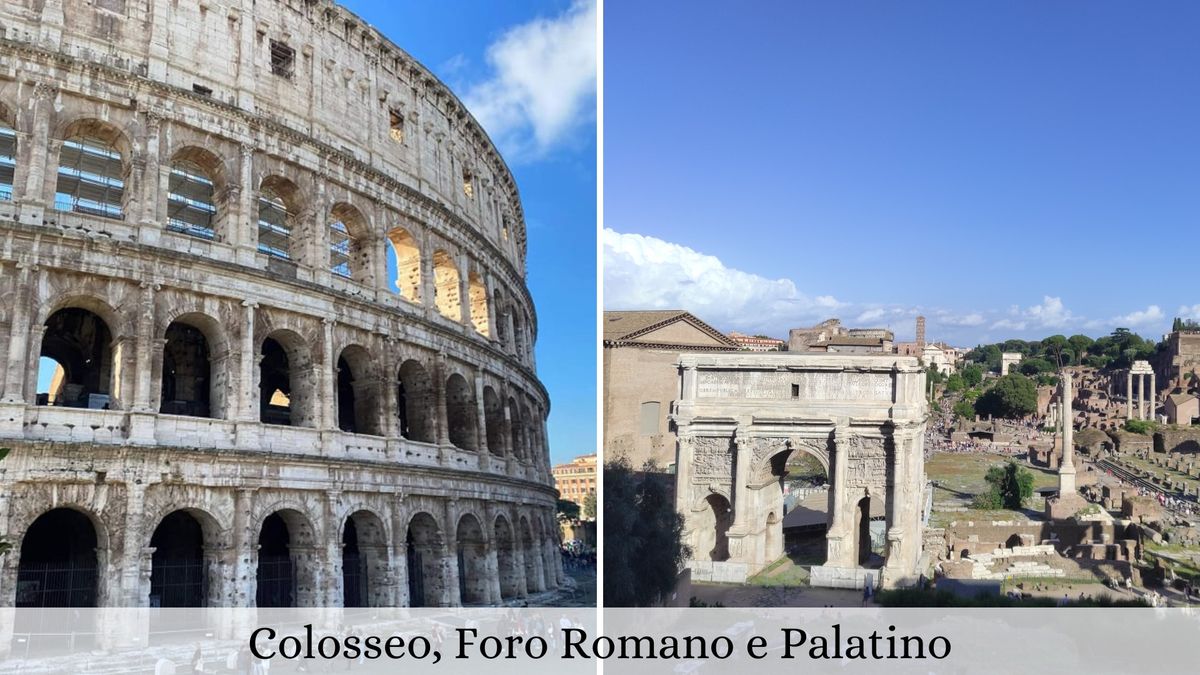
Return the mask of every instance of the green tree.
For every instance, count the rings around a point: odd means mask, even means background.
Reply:
[[[1043,358],[1031,358],[1022,361],[1019,366],[1020,372],[1026,375],[1035,376],[1043,373],[1054,372],[1056,369],[1054,364]]]
[[[1037,392],[1033,381],[1023,375],[1016,373],[1011,373],[998,379],[995,384],[981,395],[975,402],[975,410],[979,415],[1010,419],[1017,419],[1034,413],[1037,408]]]
[[[627,459],[606,463],[604,468],[605,502],[603,506],[604,540],[604,601],[607,606],[621,607],[646,606],[657,604],[674,590],[680,568],[691,552],[682,542],[683,518],[675,510],[665,487],[650,464],[645,467],[640,477],[635,475]]]
[[[1089,350],[1095,342],[1092,338],[1081,334],[1076,334],[1067,339],[1076,357],[1074,363],[1077,365],[1082,363]]]
[[[582,509],[583,518],[587,520],[594,521],[596,517],[596,496],[594,492],[592,492],[586,495]]]
[[[557,517],[559,521],[575,521],[579,519],[580,513],[580,506],[571,500],[557,499]]]
[[[1017,464],[1015,461],[1009,460],[1005,465],[990,467],[984,477],[989,486],[988,491],[978,496],[975,502],[977,508],[995,509],[1002,508],[1013,510],[1020,510],[1027,504],[1032,495],[1034,478],[1031,472]]]
[[[969,387],[973,387],[977,386],[982,382],[983,372],[983,368],[978,365],[971,364],[966,366],[962,370],[962,377],[965,383]]]
[[[969,419],[973,419],[975,415],[975,410],[974,406],[971,402],[964,400],[959,400],[953,407],[953,413],[956,418]]]
[[[958,392],[964,390],[967,386],[965,381],[961,374],[953,373],[946,378],[945,389],[949,392]]]
[[[1062,335],[1053,335],[1041,341],[1041,346],[1044,354],[1049,358],[1051,358],[1058,369],[1062,368],[1064,364],[1064,351],[1068,346],[1068,339]]]

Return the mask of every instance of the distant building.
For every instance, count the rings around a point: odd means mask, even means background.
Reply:
[[[1161,382],[1172,387],[1181,388],[1186,391],[1191,385],[1193,377],[1200,377],[1200,331],[1188,330],[1179,330],[1166,335],[1167,348],[1161,354],[1154,365]]]
[[[781,351],[786,344],[784,340],[780,339],[758,336],[747,335],[739,332],[729,332],[728,337],[741,346],[742,350],[758,352]]]
[[[552,469],[553,479],[562,499],[574,502],[582,507],[588,495],[594,495],[596,491],[597,475],[597,455],[593,454],[578,456],[570,462],[556,465]]]
[[[669,427],[668,417],[672,404],[679,396],[677,363],[681,354],[691,352],[736,352],[741,348],[738,343],[686,311],[680,310],[657,311],[612,311],[604,313],[603,344],[603,425],[605,461],[626,457],[636,471],[651,460],[664,472],[673,471],[676,451],[676,437]]]
[[[1195,423],[1200,416],[1200,401],[1195,394],[1188,393],[1174,393],[1166,396],[1165,409],[1168,424],[1190,425]]]
[[[833,318],[809,328],[794,328],[789,331],[788,352],[867,353],[893,353],[894,334],[890,330],[882,328],[848,328],[842,325],[840,319]]]

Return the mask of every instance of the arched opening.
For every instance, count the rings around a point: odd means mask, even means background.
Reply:
[[[487,604],[488,600],[488,578],[486,545],[481,527],[477,519],[472,514],[465,514],[459,521],[456,534],[461,604],[465,606]]]
[[[342,551],[343,597],[343,606],[348,608],[368,606],[366,590],[367,574],[364,561],[359,550],[357,528],[352,517],[346,521],[343,532]]]
[[[543,562],[541,554],[536,543],[528,520],[523,516],[519,522],[519,526],[523,556],[525,564],[525,577],[527,591],[533,593],[545,591],[543,573]]]
[[[11,201],[13,196],[17,150],[17,134],[7,120],[7,112],[0,106],[0,113],[6,113],[0,117],[0,201]]]
[[[525,421],[521,416],[519,408],[514,398],[508,398],[508,406],[510,417],[510,431],[512,452],[519,460],[523,461],[527,459],[528,455],[527,449],[525,443],[527,437]]]
[[[460,449],[471,451],[477,450],[477,412],[473,388],[462,375],[455,373],[450,375],[446,382],[446,399],[448,432],[450,443]]]
[[[521,591],[520,578],[520,571],[517,566],[512,528],[505,516],[497,516],[494,528],[494,543],[497,553],[497,570],[499,578],[501,598],[505,600],[519,596]]]
[[[272,257],[287,259],[292,257],[291,239],[296,223],[298,189],[294,183],[282,177],[272,176],[265,178],[260,187],[258,202],[258,251]]]
[[[435,403],[432,382],[425,368],[417,360],[407,360],[400,366],[398,386],[398,410],[401,436],[407,439],[421,442],[432,443],[437,442],[433,421],[433,410]]]
[[[371,284],[371,254],[369,246],[365,245],[368,241],[369,228],[365,218],[357,209],[347,203],[338,203],[332,208],[329,226],[329,265],[332,273],[365,284]]]
[[[17,580],[16,608],[51,607],[97,607],[99,562],[97,532],[91,521],[86,515],[69,508],[55,508],[39,516],[30,526],[22,538]]]
[[[757,502],[751,498],[749,504],[758,504],[758,511],[750,516],[760,528],[763,560],[767,566],[782,560],[783,565],[806,567],[823,564],[827,558],[828,541],[827,536],[831,518],[830,497],[825,463],[813,451],[790,448],[783,444],[753,470],[751,489],[760,490]]]
[[[711,526],[711,538],[702,542],[699,553],[707,555],[708,559],[718,563],[729,559],[728,538],[727,533],[732,521],[732,511],[728,499],[722,495],[713,493],[709,495],[706,499],[712,521]]]
[[[484,388],[483,398],[484,402],[486,435],[487,443],[490,453],[497,456],[504,456],[503,407],[499,398],[491,386]]]
[[[376,414],[378,403],[374,384],[368,376],[370,360],[370,355],[361,346],[353,345],[344,349],[338,359],[337,366],[337,409],[339,430],[350,433],[381,435]]]
[[[100,122],[90,120],[74,124],[63,142],[59,152],[55,204],[55,209],[114,219],[123,219],[126,171],[122,148],[124,144],[119,132]]]
[[[858,565],[864,567],[880,567],[883,561],[882,556],[875,552],[873,542],[871,509],[873,500],[868,496],[864,496],[857,503],[854,509],[854,525],[853,529],[855,542],[855,559]]]
[[[279,514],[275,513],[268,516],[264,521],[260,532],[256,598],[257,607],[294,607],[296,598],[296,585],[295,572],[290,550],[290,534],[287,524]]]
[[[390,244],[387,263],[389,278],[394,280],[392,290],[400,294],[404,299],[415,303],[421,300],[420,288],[421,284],[420,250],[414,237],[405,228],[394,228],[387,235]]]
[[[217,158],[206,151],[198,148],[188,148],[176,154],[171,164],[168,182],[168,215],[167,230],[208,240],[215,240],[218,214],[216,177],[221,164]]]
[[[444,605],[443,580],[441,572],[441,564],[443,545],[440,531],[434,519],[427,513],[422,512],[414,516],[410,522],[407,533],[407,561],[410,607],[435,607]]]
[[[486,337],[490,337],[491,333],[488,308],[488,299],[487,292],[481,277],[475,271],[471,271],[468,276],[468,289],[470,305],[470,315],[472,324],[475,330]]]
[[[163,349],[163,361],[160,412],[167,414],[207,417],[211,416],[212,369],[209,359],[209,348],[207,338],[200,330],[188,324],[177,321],[170,324],[165,335],[166,342]]]
[[[260,367],[260,419],[263,423],[307,427],[313,426],[315,421],[312,406],[312,392],[310,366],[307,350],[299,336],[288,332],[278,331],[265,338],[262,344]]]
[[[202,525],[194,516],[184,510],[178,510],[167,515],[155,529],[150,544],[153,548],[149,605],[153,607],[200,607],[206,605],[208,582],[204,551],[204,537]]]
[[[435,251],[433,256],[435,289],[435,304],[439,312],[444,316],[454,321],[461,321],[462,317],[461,308],[461,295],[459,271],[452,257],[445,251],[440,249]]]
[[[99,409],[111,408],[110,396],[114,374],[113,336],[106,322],[98,315],[88,310],[76,307],[69,307],[55,312],[47,319],[40,352],[42,358],[39,362],[37,404]]]
[[[387,542],[383,522],[374,514],[363,509],[350,515],[346,520],[342,540],[343,607],[382,607],[391,604],[383,584],[388,575]]]

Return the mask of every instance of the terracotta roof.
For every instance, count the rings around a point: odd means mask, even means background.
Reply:
[[[607,345],[633,342],[640,336],[676,321],[685,321],[708,335],[720,343],[713,349],[721,349],[720,345],[739,350],[740,345],[730,338],[685,310],[632,310],[628,311],[604,311],[603,342]]]

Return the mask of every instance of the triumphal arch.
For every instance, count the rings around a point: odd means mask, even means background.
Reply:
[[[917,358],[886,355],[764,354],[683,355],[680,360],[681,394],[672,414],[679,440],[676,468],[676,504],[685,521],[685,541],[692,549],[693,578],[738,581],[784,556],[785,481],[788,457],[805,452],[820,462],[829,478],[826,563],[811,568],[812,585],[860,588],[866,581],[887,586],[903,585],[917,579],[922,547],[923,440],[928,407],[924,397],[925,376]],[[883,546],[872,556],[870,525],[872,510],[886,523]]]

